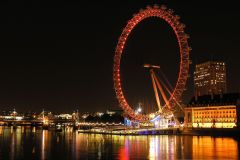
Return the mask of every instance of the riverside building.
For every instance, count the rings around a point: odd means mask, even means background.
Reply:
[[[197,97],[193,97],[187,106],[184,110],[185,113],[184,122],[185,127],[196,128],[232,128],[236,126],[240,126],[239,119],[240,119],[239,114],[240,116],[240,94],[238,93],[231,93],[229,94],[207,95]]]

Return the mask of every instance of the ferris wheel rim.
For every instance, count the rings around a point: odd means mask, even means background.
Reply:
[[[144,114],[136,114],[132,108],[128,103],[126,99],[122,90],[120,68],[121,56],[125,47],[125,44],[128,39],[129,35],[136,26],[142,21],[147,18],[153,17],[157,17],[166,21],[173,30],[177,38],[178,42],[180,57],[180,65],[177,82],[171,95],[168,101],[169,103],[169,109],[173,108],[176,104],[176,101],[179,101],[183,92],[185,88],[189,70],[189,53],[191,49],[188,45],[187,39],[190,37],[184,32],[185,25],[179,21],[179,16],[173,14],[173,10],[168,9],[164,6],[156,6],[151,7],[149,6],[145,9],[141,10],[130,19],[127,24],[124,28],[118,42],[117,46],[115,50],[113,70],[113,76],[114,86],[117,98],[119,103],[122,108],[128,115],[130,117],[135,120],[140,121],[147,121],[151,119]]]

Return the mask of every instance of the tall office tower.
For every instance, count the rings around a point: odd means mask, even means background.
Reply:
[[[194,84],[195,96],[210,95],[217,94],[221,94],[225,93],[227,89],[226,80],[226,66],[224,62],[209,61],[204,63],[198,64],[195,66],[194,77]]]

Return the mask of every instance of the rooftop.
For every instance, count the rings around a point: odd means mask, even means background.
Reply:
[[[225,62],[223,61],[206,61],[198,64],[196,64],[196,67],[201,67],[202,66],[214,64],[214,65],[218,64],[223,65],[225,65]]]
[[[192,97],[192,98],[188,104],[187,106],[190,107],[209,106],[216,106],[233,105],[237,105],[240,100],[240,93],[227,93],[227,94],[209,95],[205,95],[196,97]]]

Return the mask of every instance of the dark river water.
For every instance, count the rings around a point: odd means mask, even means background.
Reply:
[[[195,136],[173,136],[169,135],[147,136],[126,136],[85,134],[81,134],[71,130],[70,128],[63,132],[48,131],[31,127],[19,127],[16,129],[9,127],[0,127],[0,159],[45,159],[67,159],[65,160],[74,159],[118,159],[122,160],[139,159],[164,159],[162,160],[172,159],[240,159],[239,152],[240,144],[240,140],[225,137]]]

